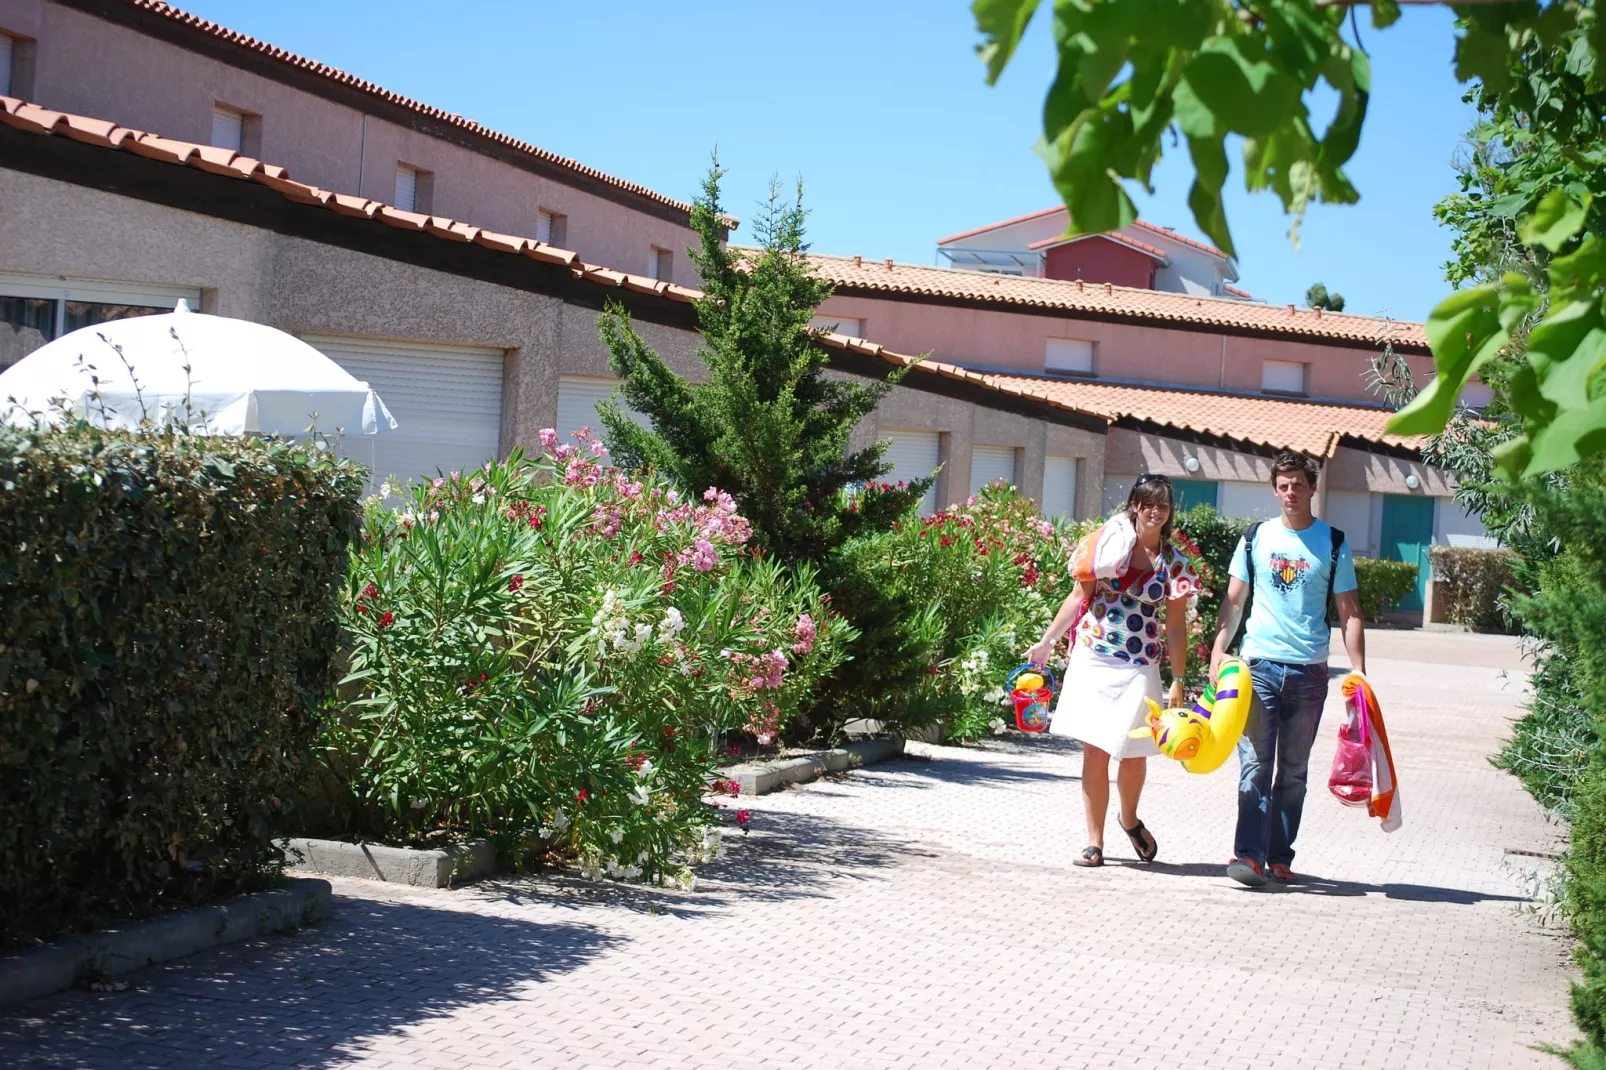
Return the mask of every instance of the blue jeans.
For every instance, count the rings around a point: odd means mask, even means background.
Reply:
[[[1326,663],[1306,665],[1287,664],[1263,659],[1250,659],[1255,698],[1236,752],[1241,763],[1234,855],[1271,864],[1291,865],[1294,857],[1293,844],[1298,832],[1307,788],[1308,764],[1330,681]]]

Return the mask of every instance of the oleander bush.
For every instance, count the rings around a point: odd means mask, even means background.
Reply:
[[[0,430],[0,814],[0,946],[17,946],[69,932],[230,895],[272,879],[280,863],[272,843],[317,733],[319,708],[339,680],[340,596],[359,523],[360,470],[320,449],[245,438],[100,430],[80,425],[57,430]]]
[[[546,430],[543,451],[411,486],[400,511],[371,506],[341,604],[352,647],[351,670],[321,743],[323,774],[311,793],[327,833],[417,844],[444,835],[492,837],[509,860],[520,863],[537,846],[596,875],[686,879],[688,863],[708,854],[724,822],[705,794],[736,795],[736,784],[718,777],[718,765],[742,737],[771,746],[822,678],[836,667],[853,633],[830,608],[807,567],[786,568],[749,550],[750,527],[729,496],[713,488],[689,500],[662,481],[605,468],[606,448],[581,433],[579,445],[561,444]]]

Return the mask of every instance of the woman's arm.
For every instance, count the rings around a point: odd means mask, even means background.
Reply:
[[[1169,704],[1173,707],[1181,706],[1184,698],[1184,680],[1187,666],[1188,644],[1187,613],[1189,598],[1169,599],[1166,606],[1166,623],[1167,653],[1173,681],[1168,698]]]
[[[1035,665],[1045,665],[1056,643],[1070,626],[1080,606],[1091,596],[1092,582],[1079,580],[1063,603],[1041,640],[1028,649],[1026,656],[1029,663]]]

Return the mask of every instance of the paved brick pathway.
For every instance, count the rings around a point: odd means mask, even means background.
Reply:
[[[1002,741],[982,749],[944,749],[752,802],[755,829],[688,894],[539,877],[428,893],[339,880],[336,918],[298,935],[210,953],[140,975],[128,993],[64,993],[0,1015],[0,1066],[11,1067],[1248,1067],[1509,1067],[1557,1065],[1533,1045],[1568,1042],[1566,940],[1525,905],[1536,859],[1507,851],[1554,852],[1559,836],[1512,780],[1486,764],[1516,705],[1520,673],[1502,688],[1501,667],[1518,664],[1506,639],[1374,634],[1373,678],[1386,705],[1403,775],[1405,829],[1390,836],[1319,790],[1310,798],[1298,867],[1316,876],[1302,886],[1251,893],[1225,881],[1235,781],[1230,769],[1201,779],[1154,759],[1144,815],[1159,838],[1161,863],[1142,868],[1112,836],[1112,864],[1093,872],[1067,865],[1081,843],[1077,752],[1054,740]],[[1332,746],[1329,720],[1312,768],[1325,770]]]

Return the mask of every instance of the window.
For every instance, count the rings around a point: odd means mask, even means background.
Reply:
[[[1085,375],[1093,374],[1094,344],[1090,341],[1073,339],[1049,338],[1046,343],[1045,366],[1046,371]]]
[[[1078,463],[1076,458],[1050,455],[1045,458],[1043,498],[1041,511],[1043,516],[1048,518],[1059,517],[1074,518],[1076,514]]]
[[[14,58],[15,48],[14,39],[7,35],[0,32],[0,94],[12,96]]]
[[[395,178],[394,206],[405,211],[427,213],[431,212],[433,173],[406,164],[398,163]]]
[[[179,298],[185,298],[196,311],[202,306],[200,290],[58,279],[0,274],[0,371],[11,365],[47,342],[82,327],[135,316],[170,312]]]
[[[213,146],[243,153],[245,115],[241,112],[220,105],[213,108],[211,142]]]
[[[537,220],[537,239],[542,242],[562,247],[567,244],[567,215],[545,210],[539,210]]]
[[[1297,394],[1301,395],[1306,393],[1306,364],[1297,362],[1267,359],[1263,363],[1262,390],[1269,393]]]
[[[672,251],[654,246],[649,248],[648,263],[648,274],[650,278],[661,281],[672,281],[673,257]]]
[[[1014,447],[1003,446],[978,445],[973,447],[970,493],[975,494],[987,486],[1000,481],[1013,487],[1016,482],[1016,451]]]
[[[827,314],[820,314],[813,317],[811,321],[812,327],[856,338],[864,338],[863,327],[863,321],[858,318],[834,316]]]
[[[214,106],[212,117],[212,130],[210,143],[214,146],[255,157],[260,155],[260,117],[220,103]]]

